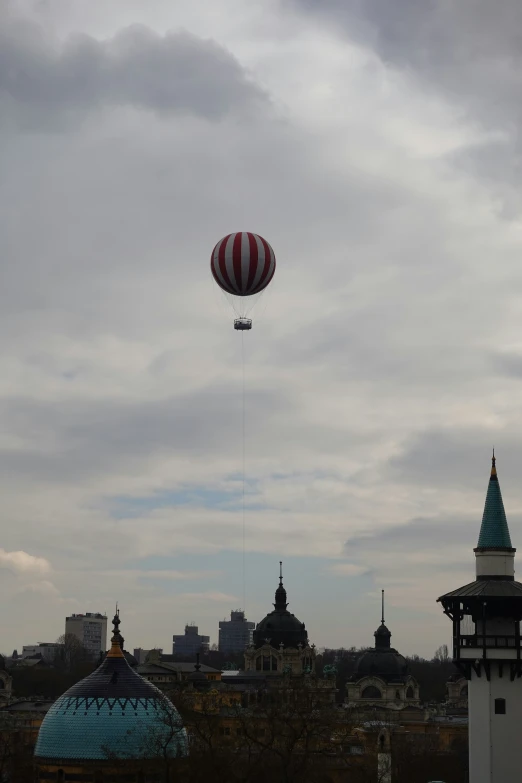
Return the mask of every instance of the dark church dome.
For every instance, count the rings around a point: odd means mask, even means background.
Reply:
[[[274,611],[270,612],[257,626],[253,634],[253,641],[256,648],[260,648],[268,641],[272,647],[276,648],[280,646],[297,648],[299,644],[306,647],[308,643],[308,635],[304,623],[300,622],[292,613],[287,610],[287,594],[283,584],[281,571],[279,585],[275,593]]]

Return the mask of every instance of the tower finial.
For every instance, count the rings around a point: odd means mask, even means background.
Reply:
[[[382,615],[381,622],[383,626],[385,624],[384,615],[384,589],[382,589],[381,592],[381,597],[382,611]]]
[[[120,633],[119,628],[120,623],[119,614],[119,610],[116,604],[116,611],[115,615],[113,619],[113,635],[111,639],[111,648],[106,657],[124,657],[123,652],[123,639]]]
[[[493,446],[492,463],[491,476],[495,476],[497,475],[496,470],[496,460],[494,447]]]
[[[287,606],[287,598],[286,591],[283,585],[282,565],[282,561],[279,562],[280,567],[279,584],[275,594],[275,601],[274,606],[277,611],[285,611]]]

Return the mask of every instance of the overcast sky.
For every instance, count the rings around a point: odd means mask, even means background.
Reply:
[[[241,336],[209,272],[210,251],[223,234],[253,230],[271,242],[279,264],[270,290],[253,313],[254,329],[246,335],[246,611],[257,622],[270,610],[281,558],[291,607],[318,646],[370,645],[380,618],[380,589],[385,588],[392,643],[403,652],[430,656],[451,634],[436,597],[474,579],[473,547],[478,537],[493,444],[497,449],[499,474],[514,547],[522,544],[522,301],[521,142],[522,6],[514,0],[442,0],[438,4],[398,0],[8,0],[0,5],[0,351],[1,651],[58,637],[70,612],[108,611],[119,601],[127,648],[161,646],[170,652],[171,636],[193,620],[217,642],[218,620],[243,603],[241,484]]]

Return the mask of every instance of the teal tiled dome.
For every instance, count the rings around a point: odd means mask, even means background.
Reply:
[[[39,761],[97,760],[143,758],[156,758],[166,752],[170,757],[186,756],[188,752],[186,733],[177,710],[161,691],[138,675],[128,664],[120,649],[117,629],[113,638],[113,647],[100,667],[90,675],[72,687],[53,704],[41,725],[35,749],[35,756]]]

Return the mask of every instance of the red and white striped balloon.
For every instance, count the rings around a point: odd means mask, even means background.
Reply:
[[[274,251],[266,240],[258,235],[250,232],[238,232],[227,235],[216,244],[211,256],[211,270],[216,283],[227,293],[238,296],[250,296],[258,293],[268,286],[275,272],[276,262]]]

